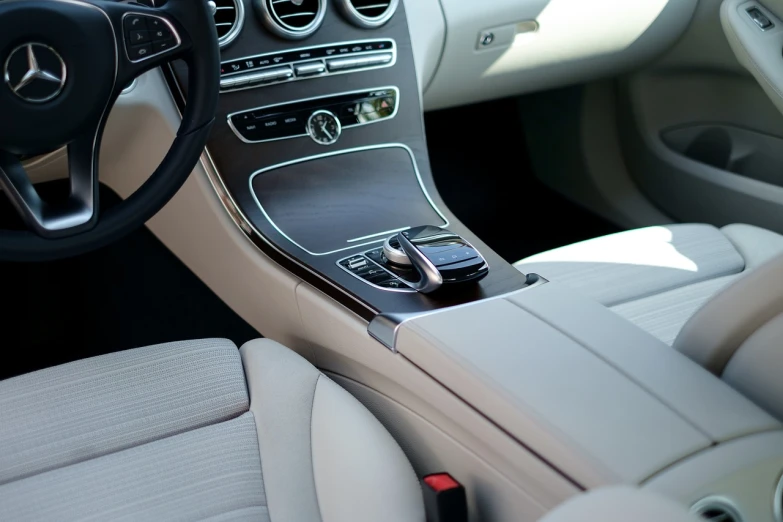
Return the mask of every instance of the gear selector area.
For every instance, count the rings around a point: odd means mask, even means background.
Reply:
[[[489,273],[489,266],[481,253],[462,237],[448,230],[433,226],[423,226],[406,230],[392,236],[386,240],[383,247],[344,259],[338,262],[342,268],[363,279],[369,284],[385,289],[432,293],[446,286],[454,288],[456,285],[480,280]],[[365,275],[371,272],[369,280]]]

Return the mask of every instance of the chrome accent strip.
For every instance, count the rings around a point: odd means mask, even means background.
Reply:
[[[345,257],[336,262],[337,266],[355,278],[368,285],[376,289],[384,291],[402,293],[417,293],[413,288],[402,288],[398,289],[381,287],[362,278],[352,272],[340,264],[341,262],[356,256],[362,256],[371,264],[376,266],[388,274],[393,278],[397,279],[409,287],[409,283],[398,276],[392,273],[384,267],[376,263],[365,255],[365,253],[361,253]]]
[[[463,308],[498,299],[503,299],[510,296],[548,283],[549,281],[542,277],[532,273],[527,275],[529,285],[523,288],[504,294],[463,304],[425,312],[405,313],[400,314],[396,313],[383,313],[376,316],[368,325],[368,334],[385,346],[394,353],[397,353],[396,345],[399,329],[407,322],[418,318],[450,311]]]
[[[395,248],[391,245],[391,241],[396,235],[388,238],[384,241],[383,248],[383,252],[386,257],[391,263],[403,266],[412,267],[412,264],[404,250]]]
[[[409,259],[412,265],[420,275],[420,282],[410,284],[415,290],[424,293],[430,293],[440,288],[443,284],[443,277],[437,267],[417,248],[410,241],[402,232],[397,236],[401,246]]]
[[[384,236],[390,234],[394,234],[406,230],[410,229],[412,227],[402,227],[404,228],[395,229],[368,235],[348,240],[345,242],[351,243],[361,241],[383,235]]]
[[[392,41],[392,49],[368,51],[354,55],[358,57],[391,52],[393,56],[391,62],[384,64],[363,67],[355,69],[340,70],[319,75],[314,76],[294,77],[285,81],[280,83],[284,83],[307,80],[344,74],[349,74],[380,69],[394,66],[397,61],[397,45],[396,40],[389,38],[382,38],[378,39],[373,39],[339,42],[332,44],[298,48],[280,52],[294,52],[353,44],[377,43],[383,41]],[[270,56],[281,53],[266,53],[236,58],[221,62],[221,66],[226,63],[249,59],[255,59]],[[287,65],[295,66],[297,64],[312,61],[329,59],[327,58],[308,58],[284,64],[273,64],[265,67],[277,67]],[[265,87],[266,85],[262,84],[245,86],[224,90],[221,87],[221,93],[231,93],[254,88]],[[221,76],[221,79],[228,78],[239,77],[246,72],[240,71],[227,74]],[[277,85],[278,83],[272,83],[271,85]],[[263,70],[262,67],[257,70]]]
[[[782,474],[774,493],[773,502],[773,513],[775,518],[775,522],[783,522],[783,476]]]
[[[243,0],[232,0],[235,6],[237,14],[236,15],[236,22],[230,31],[222,37],[218,39],[219,46],[221,49],[227,46],[237,38],[242,31],[245,20],[245,9]]]
[[[162,55],[178,48],[181,46],[182,41],[180,36],[172,24],[165,18],[161,16],[139,12],[135,12],[131,13],[124,13],[121,19],[122,37],[125,46],[126,56],[131,63],[140,63],[154,57]],[[176,45],[168,49],[154,53],[139,59],[133,60],[130,57],[129,51],[130,47],[125,37],[124,28],[125,26],[124,21],[127,16],[141,16],[149,18],[155,18],[164,22],[171,32],[176,41]],[[150,42],[150,46],[152,46],[152,42]]]
[[[316,32],[321,25],[325,16],[327,5],[326,0],[319,0],[319,7],[314,19],[312,22],[303,28],[296,28],[287,24],[278,16],[276,12],[271,12],[268,5],[269,0],[253,0],[254,5],[261,16],[262,21],[266,28],[278,36],[286,39],[295,40],[306,38]]]
[[[357,247],[371,245],[385,240],[380,239],[346,247],[323,253],[315,253],[305,248],[291,238],[277,226],[267,213],[254,192],[252,184],[255,177],[260,174],[288,166],[333,156],[357,152],[390,148],[401,148],[408,152],[420,187],[426,199],[432,208],[444,222],[440,227],[449,227],[449,221],[435,204],[431,198],[423,182],[413,151],[406,145],[399,143],[390,143],[342,150],[298,159],[275,165],[258,170],[251,175],[248,182],[250,193],[264,216],[270,224],[278,233],[292,244],[308,254],[315,256],[324,256],[349,250]]]
[[[338,0],[338,7],[347,18],[359,27],[371,29],[380,27],[388,22],[395,13],[398,7],[399,0],[390,0],[388,7],[384,14],[378,17],[367,17],[358,12],[350,0]]]
[[[262,140],[248,140],[236,129],[231,120],[233,116],[248,112],[259,111],[292,104],[354,94],[359,94],[375,90],[394,90],[396,94],[396,101],[393,113],[387,117],[380,119],[342,126],[342,130],[359,127],[391,120],[397,116],[399,109],[401,96],[400,91],[396,86],[383,87],[366,89],[356,91],[352,91],[296,100],[253,108],[235,112],[228,115],[227,120],[229,127],[240,140],[248,144],[264,143],[310,136],[305,127],[305,132],[300,134],[277,138]]]

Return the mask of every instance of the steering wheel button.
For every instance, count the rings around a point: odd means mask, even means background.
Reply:
[[[173,39],[166,41],[153,41],[152,46],[152,50],[155,54],[167,51],[175,47],[177,43]]]
[[[128,43],[133,46],[147,43],[151,41],[150,35],[150,31],[144,30],[137,30],[129,32]]]
[[[136,15],[129,15],[124,18],[124,27],[125,35],[129,36],[131,32],[136,31],[145,31],[148,29],[147,22],[148,18],[146,16]]]
[[[152,46],[149,44],[144,44],[142,45],[132,46],[128,48],[128,55],[131,61],[141,60],[148,57],[152,55]]]
[[[173,35],[171,31],[165,24],[161,24],[162,26],[152,30],[151,32],[152,40],[153,42],[157,42],[169,40],[173,40]]]

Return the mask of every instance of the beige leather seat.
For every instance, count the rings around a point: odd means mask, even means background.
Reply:
[[[719,229],[705,224],[683,224],[639,229],[590,240],[533,256],[514,264],[520,271],[536,273],[552,281],[558,281],[593,298],[671,346],[688,320],[709,300],[732,283],[783,252],[783,236],[754,226],[735,224]]]
[[[355,399],[295,353],[269,340],[251,341],[240,350],[226,340],[205,340],[152,346],[75,362],[0,382],[0,520],[42,520],[247,520],[281,522],[423,521],[425,517],[419,483],[405,455],[381,424]]]

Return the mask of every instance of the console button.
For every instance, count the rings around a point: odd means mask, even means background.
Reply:
[[[358,68],[361,66],[361,58],[357,57],[351,58],[338,58],[327,60],[327,66],[329,71],[333,72]]]
[[[375,284],[388,280],[392,277],[387,272],[380,268],[376,266],[371,266],[370,268],[364,269],[359,273],[356,273],[363,279],[368,282]]]
[[[381,282],[375,283],[378,287],[379,286],[383,288],[394,289],[409,289],[409,286],[399,279],[395,278],[391,278]]]
[[[279,67],[262,70],[245,76],[247,83],[251,85],[267,84],[281,81],[285,81],[293,77],[293,72],[289,65],[286,67]]]
[[[473,249],[469,247],[463,247],[429,255],[425,254],[436,267],[441,267],[477,258],[479,257],[478,253]]]
[[[393,55],[390,53],[379,53],[374,55],[364,56],[360,58],[360,67],[368,67],[387,64],[393,60]]]
[[[322,62],[318,61],[319,62],[309,62],[298,64],[294,66],[296,77],[303,77],[316,75],[323,74],[326,70],[325,66]]]
[[[308,116],[302,113],[289,113],[281,116],[283,129],[284,128],[290,135],[305,134],[306,121]]]
[[[144,44],[142,45],[132,46],[128,48],[128,55],[130,60],[133,61],[141,60],[148,57],[152,55],[152,48],[150,44]]]
[[[352,266],[356,266],[360,268],[367,265],[367,260],[363,256],[359,255],[342,261],[341,260],[340,265],[352,271]],[[361,265],[362,260],[366,264]]]

